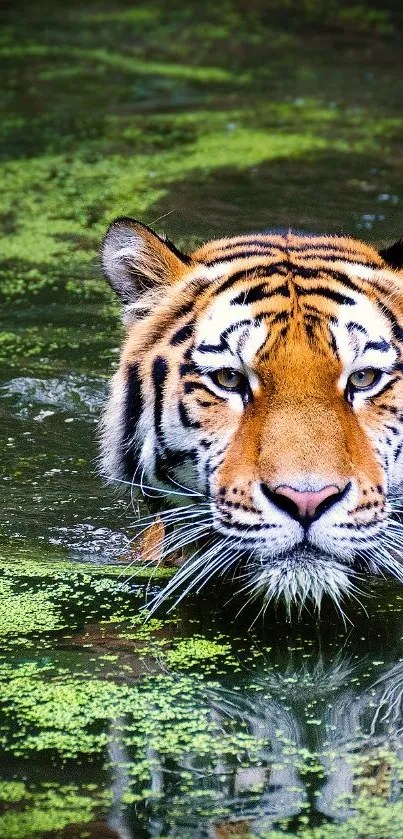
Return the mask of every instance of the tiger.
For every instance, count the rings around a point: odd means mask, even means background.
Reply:
[[[171,241],[135,219],[120,216],[109,226],[100,249],[103,272],[121,301],[126,335],[101,422],[101,473],[107,480],[129,488],[138,487],[168,504],[166,523],[177,525],[170,546],[191,546],[192,551],[164,592],[199,590],[209,578],[220,579],[231,573],[246,603],[260,597],[262,604],[282,600],[289,605],[312,602],[317,609],[326,595],[340,609],[344,600],[356,596],[360,580],[386,574],[403,583],[403,563],[400,557],[403,533],[399,518],[399,493],[403,480],[403,239],[381,250],[347,235],[319,235],[287,230],[246,234],[209,241],[188,254],[178,249]]]

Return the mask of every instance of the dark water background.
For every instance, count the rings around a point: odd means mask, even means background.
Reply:
[[[108,222],[118,214],[132,215],[164,231],[182,247],[192,247],[208,237],[288,225],[319,232],[345,232],[383,245],[401,235],[403,227],[401,4],[293,2],[142,3],[104,2],[40,3],[1,5],[0,53],[2,63],[0,320],[1,518],[0,557],[0,838],[21,839],[27,837],[170,838],[349,839],[403,837],[403,745],[401,703],[403,684],[403,591],[389,580],[366,585],[362,604],[348,603],[345,623],[326,605],[320,623],[308,613],[289,625],[281,609],[268,613],[264,628],[248,613],[236,618],[226,592],[213,590],[144,625],[138,615],[146,597],[164,583],[164,575],[127,567],[138,507],[106,490],[96,472],[96,424],[121,337],[117,306],[98,272],[97,247]]]

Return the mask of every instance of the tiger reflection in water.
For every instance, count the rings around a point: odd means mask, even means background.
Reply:
[[[225,737],[235,731],[252,736],[259,744],[259,752],[229,753],[227,760],[199,753],[197,744],[185,757],[177,761],[170,755],[151,752],[152,767],[149,787],[154,794],[145,804],[136,804],[136,816],[121,812],[128,837],[137,837],[140,823],[147,837],[177,839],[229,839],[233,837],[268,837],[282,822],[287,839],[294,835],[297,826],[338,823],[350,826],[351,836],[378,836],[371,803],[375,803],[375,817],[384,819],[384,839],[401,835],[393,832],[393,807],[402,808],[403,748],[403,719],[402,710],[403,678],[401,623],[397,615],[388,621],[388,639],[384,627],[385,618],[374,609],[371,619],[371,632],[364,636],[367,617],[361,616],[361,625],[354,630],[350,638],[337,639],[337,623],[329,633],[318,640],[317,628],[305,624],[300,633],[275,625],[268,635],[276,638],[276,645],[266,651],[259,633],[254,635],[258,663],[248,669],[246,650],[239,658],[241,672],[233,681],[230,675],[223,678],[221,685],[211,683],[211,677],[196,680],[200,704],[216,727],[217,737]],[[119,763],[130,767],[130,755],[122,749]],[[181,791],[181,776],[184,772],[191,790]],[[353,832],[357,811],[361,833]],[[249,637],[249,650],[253,649],[254,641]]]

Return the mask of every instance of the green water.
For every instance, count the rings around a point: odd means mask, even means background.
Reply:
[[[362,604],[348,603],[345,623],[326,605],[319,621],[307,614],[289,624],[281,609],[267,613],[264,627],[251,611],[236,617],[230,591],[213,589],[144,624],[141,611],[148,596],[159,589],[172,571],[150,572],[138,565],[127,567],[138,506],[106,489],[96,472],[96,425],[121,336],[117,307],[97,268],[97,247],[108,222],[119,213],[139,217],[188,248],[212,236],[286,225],[318,231],[351,233],[382,245],[401,235],[403,224],[401,5],[294,2],[141,3],[101,2],[41,3],[2,5],[0,39],[2,68],[0,140],[1,149],[0,376],[1,457],[0,474],[0,838],[187,839],[291,839],[395,839],[403,836],[403,643],[403,589],[390,581],[365,582]]]

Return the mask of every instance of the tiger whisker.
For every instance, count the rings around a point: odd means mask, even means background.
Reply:
[[[213,544],[208,558],[209,562],[207,566],[205,561],[206,557],[203,558],[203,564],[204,566],[198,576],[192,580],[192,587],[202,581],[202,585],[198,590],[207,582],[214,573],[219,573],[221,577],[231,565],[238,559],[242,552],[233,542],[233,537],[229,536],[227,538],[221,539]]]
[[[196,534],[192,533],[188,539],[182,542],[180,548],[176,545],[162,557],[162,561],[173,551],[183,549],[189,545],[193,544],[202,537],[208,535],[210,531],[209,527],[200,528]],[[160,593],[156,596],[156,600],[160,601],[161,603],[170,596],[171,589],[173,590],[178,586],[174,584],[182,572],[183,565],[175,575],[168,583]],[[146,588],[146,595],[148,594],[153,578],[153,574],[152,574]],[[156,610],[152,608],[148,615],[149,616]],[[202,546],[197,550],[202,550]],[[151,606],[153,605],[153,600]]]
[[[109,481],[121,484],[133,488],[139,488],[146,497],[155,497],[143,492],[144,489],[150,490],[165,496],[174,495],[189,497],[205,497],[203,493],[191,492],[178,492],[178,491],[165,488],[156,487],[151,485],[144,484],[141,480],[139,483],[118,478],[109,479],[107,475],[100,475]],[[144,469],[142,473],[144,473]]]
[[[141,563],[142,568],[146,568],[152,566],[158,567],[172,552],[182,549],[193,542],[203,534],[210,532],[210,523],[205,523],[195,528],[193,524],[190,529],[188,525],[184,526],[180,532],[177,531],[168,538],[162,548],[160,560],[156,564],[155,557],[151,556],[155,553],[155,546],[150,547],[146,552],[142,554]],[[137,565],[139,560],[134,560],[129,565],[124,567],[122,574],[128,570],[133,565]],[[124,581],[125,586],[136,575],[134,574]],[[143,561],[148,555],[152,557],[148,563]]]
[[[176,608],[179,603],[184,599],[191,590],[195,589],[198,594],[216,572],[220,573],[219,569],[223,562],[223,557],[221,554],[214,559],[214,556],[217,552],[217,548],[222,547],[219,545],[214,545],[214,549],[208,559],[208,567],[205,566],[205,561],[203,564],[202,570],[199,574],[196,579],[192,578],[188,586],[177,599],[173,607],[171,608]],[[234,561],[238,558],[232,554],[230,562]],[[198,587],[196,590],[195,588],[198,583]],[[206,560],[206,556],[202,559]]]
[[[196,523],[204,517],[205,521],[211,520],[206,515],[206,511],[203,510],[186,513],[178,517],[177,515],[173,516],[167,520],[161,518],[161,524],[171,527],[174,527],[179,524],[180,525],[184,522],[190,523],[192,522]],[[158,524],[158,520],[153,515],[142,528],[139,532],[136,533],[132,540],[133,541],[137,541],[139,537],[149,530],[154,524]],[[131,527],[139,527],[144,524],[144,518],[135,525]]]
[[[205,561],[206,555],[205,553],[201,559],[199,558],[189,569],[189,565],[200,552],[204,546],[201,546],[192,554],[172,580],[170,580],[165,588],[160,592],[156,596],[149,605],[149,616],[151,616],[162,603],[169,598],[178,587],[183,584],[187,577],[193,573],[197,564]],[[167,611],[172,611],[176,604],[170,609]]]
[[[222,576],[226,569],[229,567],[238,559],[241,552],[237,549],[234,555],[234,547],[231,543],[227,548],[227,550],[219,553],[216,559],[209,563],[209,567],[200,573],[194,582],[195,587],[202,579],[202,584],[196,589],[197,593],[204,587],[214,574],[217,573]],[[225,541],[221,547],[223,548],[225,544]]]
[[[144,568],[151,568],[152,572],[147,582],[145,591],[147,596],[147,594],[153,582],[155,574],[163,561],[167,559],[169,555],[172,551],[168,551],[165,555],[160,561],[156,562],[153,558],[144,564]],[[120,583],[120,587],[125,588],[136,576],[135,572]],[[185,542],[181,545],[181,549],[186,547],[194,541]],[[200,532],[199,538],[204,534]],[[176,548],[172,549],[176,551]],[[143,562],[142,565],[143,568]]]
[[[155,521],[157,517],[163,520],[168,517],[170,518],[175,515],[183,515],[188,511],[196,513],[201,510],[210,510],[210,505],[207,503],[194,502],[194,503],[182,506],[182,505],[175,507],[170,507],[165,510],[158,510],[158,513],[151,513],[140,517],[130,525],[134,527],[148,520]]]
[[[180,488],[185,490],[190,495],[194,495],[199,496],[204,494],[200,493],[199,493],[191,488],[179,482],[174,478],[167,471],[167,474],[169,481]]]
[[[163,538],[161,540],[165,546],[167,544],[172,540],[174,541],[178,538],[185,528],[191,531],[191,529],[200,524],[211,524],[211,518],[205,515],[204,511],[200,511],[199,515],[184,516],[178,521],[168,522],[168,525],[173,528],[171,533],[164,532]],[[153,525],[153,522],[147,524],[144,528],[135,535],[135,536],[130,542],[135,544],[143,534],[149,532]]]
[[[213,542],[212,546],[195,561],[195,558],[205,546],[200,547],[188,558],[175,577],[167,585],[161,595],[165,599],[173,593],[173,591],[181,585],[201,567],[205,566],[207,561],[210,563],[211,559],[214,559],[217,553],[230,538],[230,537]],[[199,578],[197,577],[192,580],[192,588]],[[202,571],[204,575],[205,570],[210,571],[211,563],[209,567]],[[156,596],[159,600],[159,595]]]

